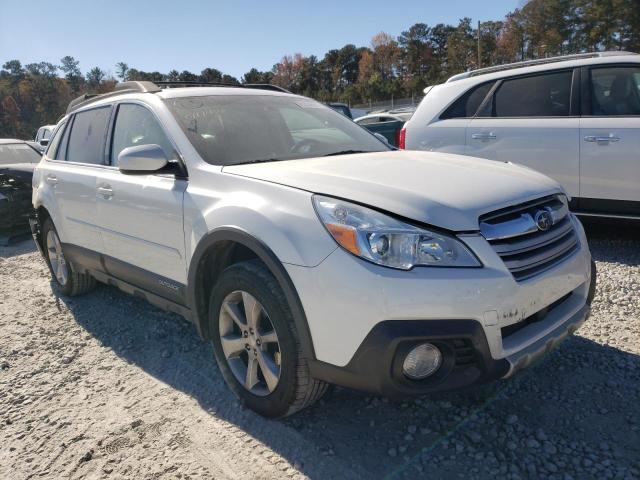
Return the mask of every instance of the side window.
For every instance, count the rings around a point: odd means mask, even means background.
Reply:
[[[51,158],[55,158],[56,152],[66,126],[66,121],[61,123],[55,131],[54,135],[52,139],[47,148],[46,153],[47,157]]]
[[[173,147],[163,130],[152,113],[145,107],[135,104],[122,104],[118,107],[118,111],[113,132],[111,154],[111,165],[117,165],[117,159],[119,154],[123,149],[134,146],[156,144],[162,147],[170,160],[174,156]]]
[[[68,142],[66,159],[71,162],[91,164],[104,164],[104,159],[103,150],[105,138],[111,107],[102,107],[76,113],[73,122]]]
[[[440,117],[440,119],[463,118],[469,118],[475,115],[482,102],[491,89],[495,82],[488,82],[474,87],[469,90],[459,98],[450,106],[445,111]]]
[[[614,67],[610,68],[591,68],[590,82],[591,96],[591,109],[592,115],[601,116],[625,116],[640,115],[640,67]]]
[[[572,75],[571,70],[554,73],[518,78],[504,81],[495,94],[493,108],[495,117],[558,117],[570,115],[570,106]]]
[[[68,144],[70,132],[73,122],[73,117],[70,117],[66,123],[65,129],[60,129],[62,135],[59,146],[56,151],[51,150],[50,158],[57,160],[66,160],[66,155]]]

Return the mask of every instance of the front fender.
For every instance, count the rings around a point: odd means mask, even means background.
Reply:
[[[307,359],[316,359],[310,332],[302,304],[292,280],[283,265],[272,250],[268,246],[245,231],[234,227],[221,227],[206,234],[197,245],[189,265],[187,291],[187,303],[194,315],[195,324],[201,337],[206,338],[205,330],[208,314],[204,297],[210,292],[201,292],[199,288],[201,283],[202,269],[206,268],[203,261],[208,251],[225,242],[232,242],[240,244],[254,252],[267,267],[278,282],[284,293],[292,313],[303,353]]]
[[[188,190],[185,199],[185,225],[187,258],[190,258],[189,252],[194,252],[196,247],[207,234],[222,227],[234,229],[245,232],[268,246],[280,262],[305,267],[315,267],[338,247],[325,229],[318,218],[313,207],[310,193],[263,182],[259,182],[227,176],[228,182],[248,181],[252,183],[251,188],[230,185],[233,189],[223,194],[208,191],[201,195],[193,194]]]

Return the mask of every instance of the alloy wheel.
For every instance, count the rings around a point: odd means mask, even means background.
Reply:
[[[63,253],[61,243],[58,236],[54,230],[50,230],[47,234],[47,249],[49,260],[53,273],[60,285],[65,286],[69,277],[69,268]]]
[[[239,383],[250,392],[259,396],[266,396],[273,392],[278,384],[281,371],[281,358],[280,347],[277,334],[268,314],[260,302],[248,292],[237,290],[227,295],[222,304],[219,316],[219,332],[221,344],[226,360],[232,372]]]

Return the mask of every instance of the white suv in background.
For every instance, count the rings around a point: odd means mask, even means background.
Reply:
[[[487,68],[456,75],[443,84],[425,88],[426,95],[403,132],[404,148],[409,149],[456,153],[489,159],[523,164],[550,176],[562,184],[572,198],[570,205],[573,211],[586,215],[640,219],[640,55],[623,52],[605,52],[551,58]]]
[[[322,396],[328,382],[383,394],[419,394],[462,387],[509,376],[527,366],[573,331],[587,318],[596,279],[581,223],[568,211],[566,194],[556,182],[529,169],[499,162],[479,169],[477,161],[463,156],[394,150],[346,117],[313,100],[283,92],[258,88],[204,87],[162,89],[150,82],[125,82],[112,93],[72,102],[34,174],[32,232],[51,270],[54,284],[62,294],[75,295],[89,291],[98,279],[190,319],[203,337],[212,341],[218,365],[229,386],[246,405],[264,415],[274,417],[291,414]]]

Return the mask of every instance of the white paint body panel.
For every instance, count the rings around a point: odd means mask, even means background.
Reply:
[[[640,117],[624,118],[585,117],[580,120],[581,165],[580,192],[580,197],[633,201],[640,202]],[[614,142],[588,142],[584,140],[587,136],[606,137],[613,137],[619,139]]]
[[[108,187],[112,192],[111,196],[104,196],[96,191],[98,220],[106,254],[130,264],[182,283],[186,284],[186,267],[182,209],[184,192],[188,182],[168,176],[148,175],[127,175],[114,168],[102,168],[97,177],[97,188]]]
[[[476,118],[469,121],[466,136],[466,153],[471,156],[504,162],[511,162],[524,165],[551,177],[561,184],[571,196],[579,196],[579,176],[580,172],[579,159],[579,118]],[[477,134],[495,136],[495,139],[476,139],[472,137]]]
[[[563,191],[559,185],[547,177],[532,170],[509,164],[496,162],[480,163],[475,159],[464,156],[430,152],[397,151],[350,155],[295,161],[287,161],[226,167],[222,171],[253,178],[261,179],[310,191],[355,201],[415,220],[451,230],[461,231],[478,230],[478,216],[488,212],[543,196]]]

